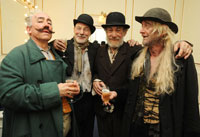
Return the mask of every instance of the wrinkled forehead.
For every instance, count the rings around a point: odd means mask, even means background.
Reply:
[[[51,19],[46,13],[41,12],[39,13],[34,14],[33,18],[32,19],[33,22],[39,20],[39,19],[43,20],[47,20],[52,22]]]
[[[88,28],[90,27],[86,24],[79,22],[77,23],[76,23],[75,27],[81,27]]]
[[[122,26],[109,26],[105,28],[106,30],[111,29],[113,30],[118,29],[124,29],[124,27]]]

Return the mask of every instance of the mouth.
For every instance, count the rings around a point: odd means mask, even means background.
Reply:
[[[144,40],[145,39],[149,37],[148,36],[142,36]]]
[[[44,30],[41,32],[48,33],[50,34],[50,31],[48,30]]]
[[[87,37],[83,36],[78,36],[79,39],[85,39]]]
[[[115,42],[119,41],[119,39],[110,39],[110,41],[114,41]]]

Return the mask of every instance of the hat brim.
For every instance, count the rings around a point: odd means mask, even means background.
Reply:
[[[129,29],[131,27],[127,24],[122,24],[117,23],[113,24],[106,24],[100,25],[104,28],[105,28],[113,26],[121,26],[127,29]]]
[[[94,31],[97,29],[92,25],[91,25],[84,21],[80,20],[78,20],[74,19],[73,22],[74,22],[74,26],[78,23],[82,23],[88,25],[91,31],[91,34],[95,32]]]
[[[135,19],[137,21],[140,23],[142,23],[142,21],[147,20],[158,22],[162,24],[166,24],[175,34],[178,32],[178,27],[175,23],[171,22],[166,22],[157,18],[151,17],[136,16]]]

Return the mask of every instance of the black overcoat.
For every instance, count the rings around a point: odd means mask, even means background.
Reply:
[[[199,115],[198,94],[198,86],[197,73],[195,67],[194,61],[192,55],[187,60],[181,59],[176,61],[179,66],[180,66],[180,70],[175,74],[175,92],[171,95],[166,95],[160,96],[160,100],[159,109],[160,114],[161,136],[164,137],[200,137],[200,119]],[[130,127],[132,121],[134,110],[136,103],[136,98],[138,90],[139,82],[140,78],[136,78],[135,80],[130,80],[129,87],[128,89],[129,93],[126,104],[124,114],[123,120],[122,137],[129,137]]]

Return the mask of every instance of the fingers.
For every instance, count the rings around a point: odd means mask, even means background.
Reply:
[[[115,91],[110,91],[110,100],[115,99],[113,98],[117,97],[117,92]]]
[[[69,93],[67,93],[66,92],[65,97],[72,98],[73,98],[73,95]]]
[[[183,58],[186,59],[190,56],[190,55],[192,52],[192,48],[187,42],[183,41],[180,41],[176,42],[174,46],[174,50],[175,52],[178,51],[179,48],[179,51],[177,55],[175,57],[176,59],[181,58],[185,57]]]
[[[180,42],[178,40],[174,45],[174,52],[178,52],[177,51],[180,47]]]
[[[102,87],[106,85],[102,82],[96,81],[94,81],[93,84],[93,88],[98,95],[101,95],[102,93]]]
[[[58,87],[60,94],[61,97],[67,96],[65,97],[73,98],[73,96],[79,94],[80,92],[80,88],[78,84],[79,83],[73,82],[75,83],[62,83],[58,84]]]
[[[112,104],[108,101],[109,102],[104,102],[104,105],[110,105]]]
[[[132,39],[130,40],[128,40],[129,45],[132,47],[136,45],[139,45],[139,42]]]
[[[185,59],[186,59],[191,55],[192,51],[193,50],[189,50],[184,58]]]
[[[182,58],[184,55],[184,50],[182,49],[180,49],[178,53],[175,57],[177,59]]]
[[[103,83],[105,82],[100,81],[102,82],[99,82],[99,87],[102,91],[102,87],[106,87],[107,86]]]
[[[78,95],[80,92],[80,88],[77,82],[73,82],[75,83],[66,83],[67,87],[68,85],[67,89],[69,94],[73,96],[76,95]]]
[[[56,49],[61,51],[66,50],[66,45],[64,41],[62,40],[55,40],[53,44],[55,49]]]

